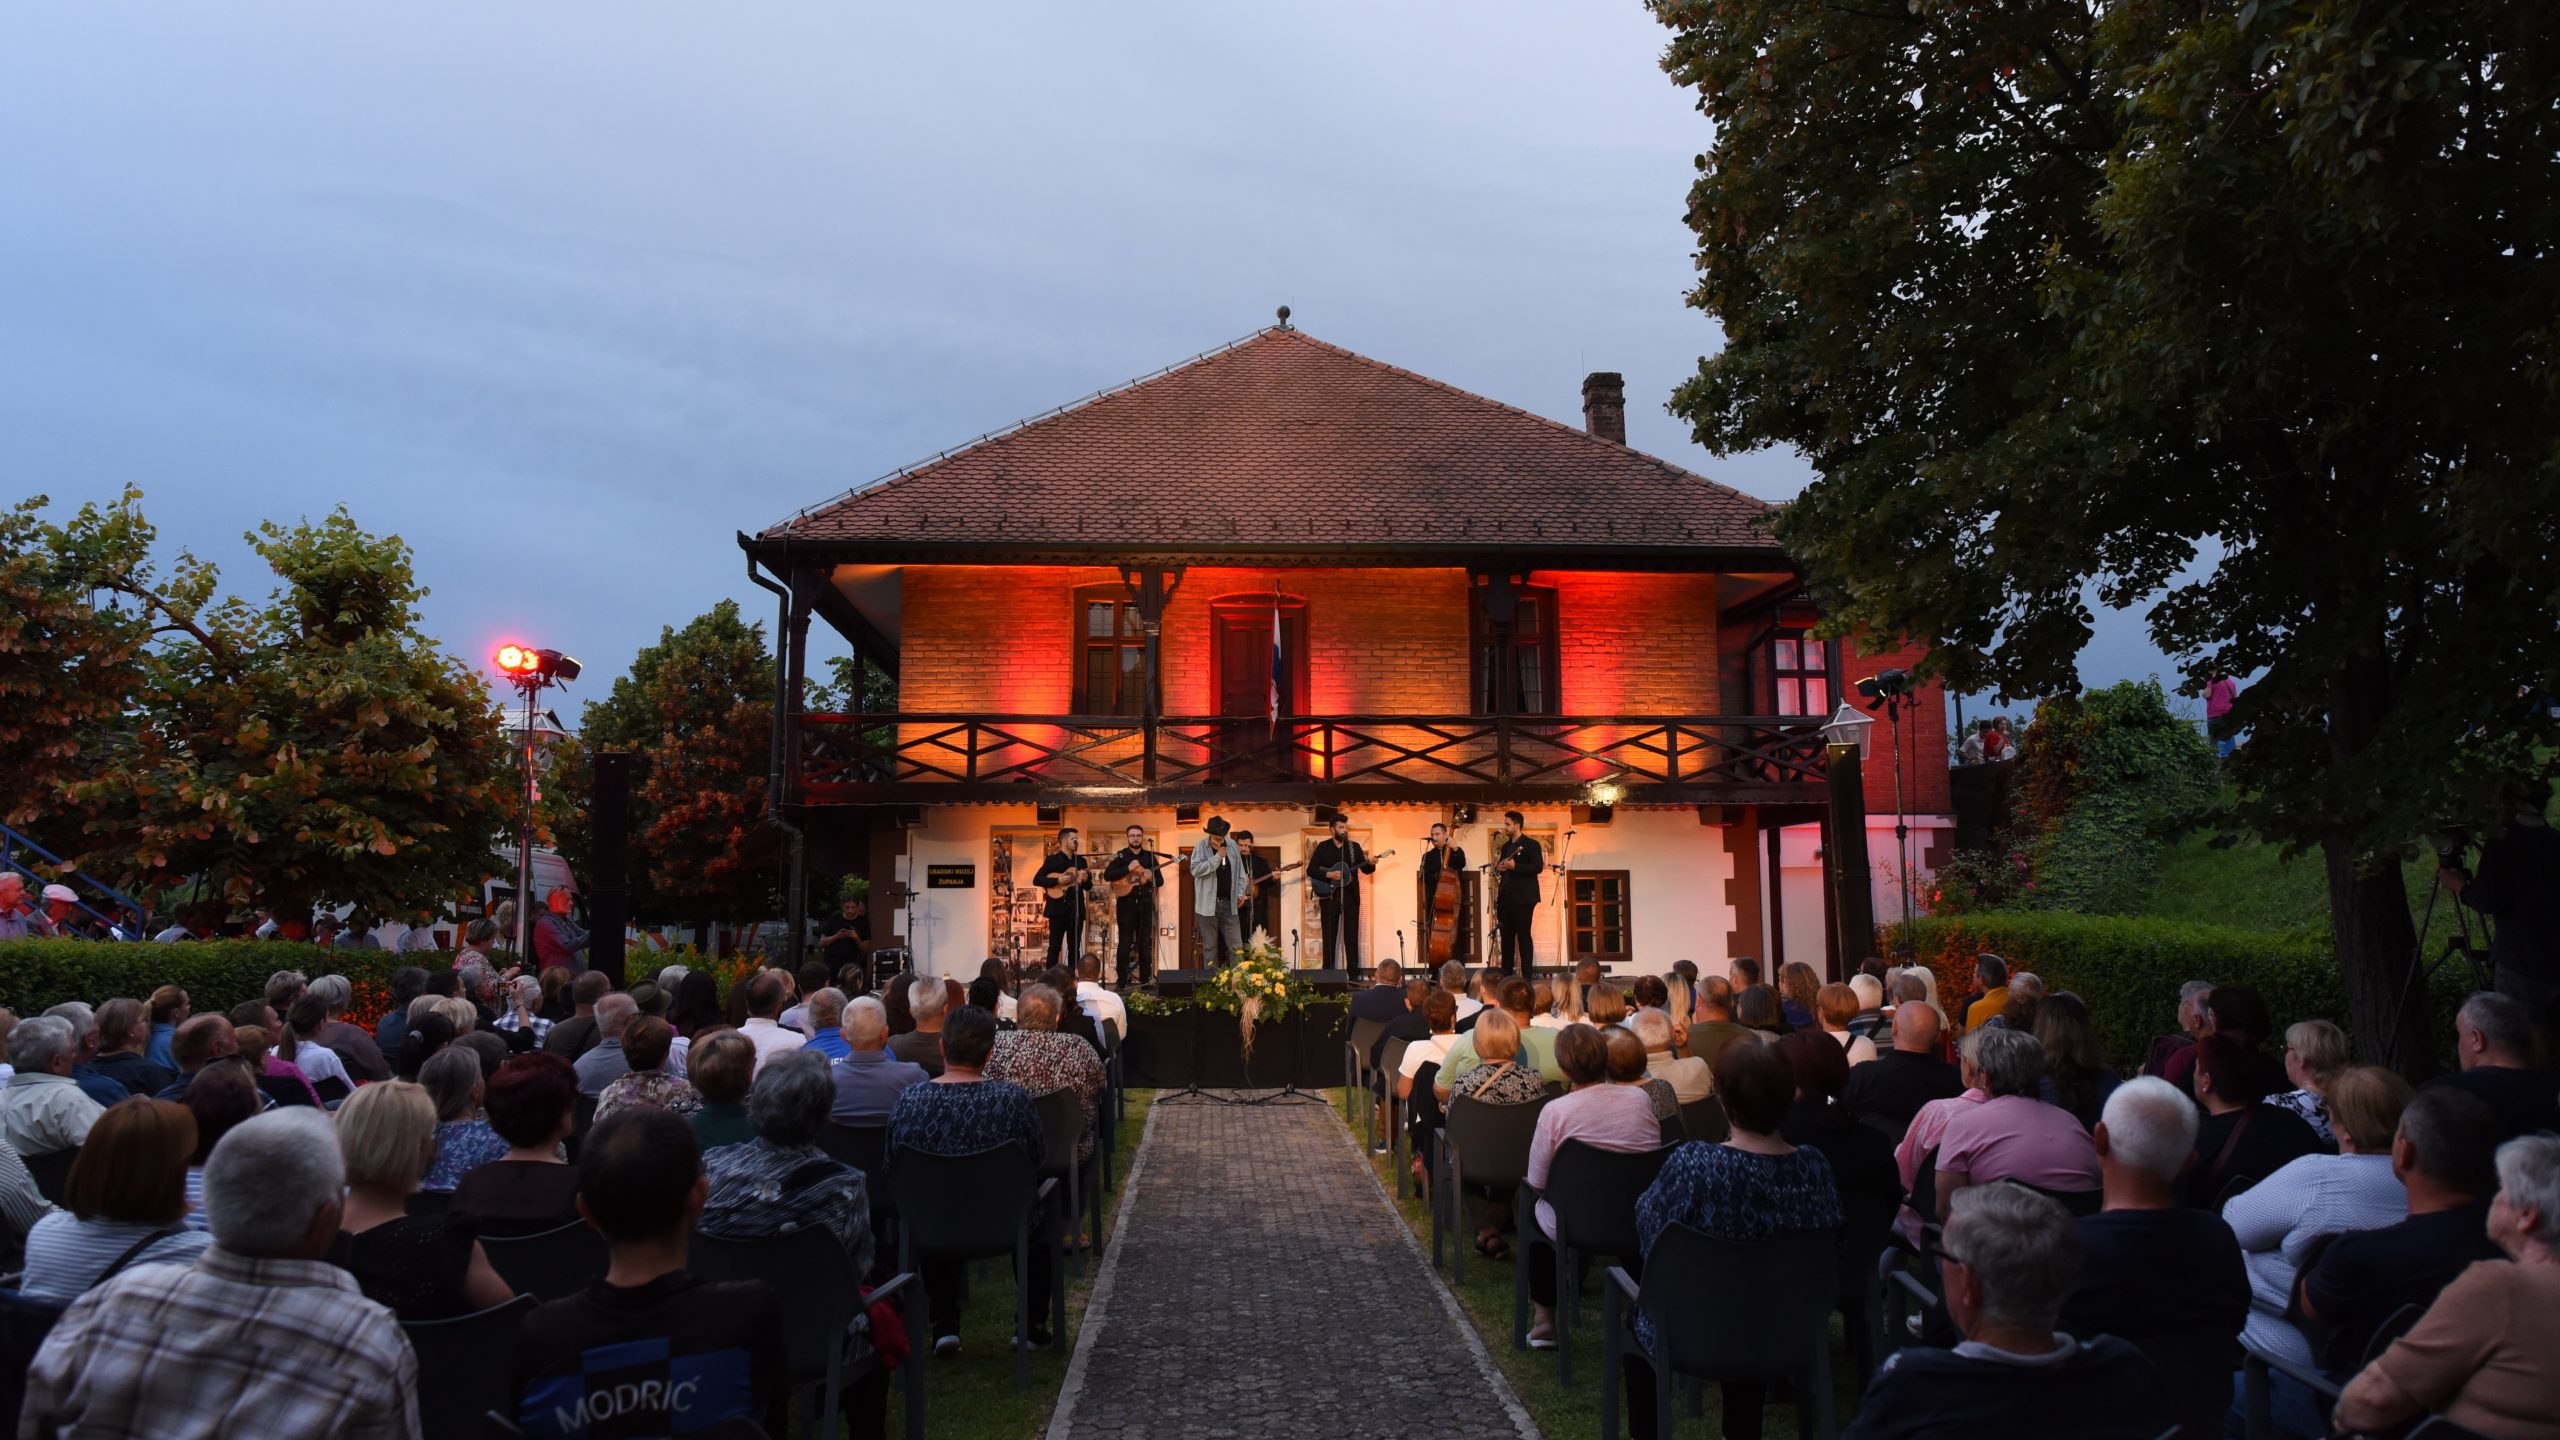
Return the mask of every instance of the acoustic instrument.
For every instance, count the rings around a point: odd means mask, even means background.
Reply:
[[[1277,880],[1284,874],[1303,868],[1305,861],[1285,864],[1252,879],[1246,887],[1246,893],[1250,894],[1262,884]]]
[[[1394,856],[1398,852],[1393,848],[1365,855],[1360,856],[1359,864],[1373,867],[1378,863]],[[1358,865],[1346,866],[1338,864],[1335,868],[1347,869],[1355,872],[1339,880],[1327,878],[1325,882],[1337,886],[1355,883]]]
[[[1090,867],[1082,866],[1075,869],[1056,871],[1040,879],[1039,885],[1048,898],[1054,900],[1065,898],[1071,890],[1077,889],[1089,883],[1092,875]]]
[[[1446,843],[1436,847],[1442,862],[1430,901],[1429,961],[1435,965],[1444,964],[1454,958],[1462,896],[1462,882],[1457,868],[1447,863],[1454,845]]]

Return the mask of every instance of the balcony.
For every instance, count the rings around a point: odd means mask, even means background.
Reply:
[[[1589,798],[1595,785],[1614,786],[1625,804],[1810,804],[1822,801],[1824,741],[1816,720],[1789,717],[1366,715],[1266,717],[1133,717],[901,712],[896,714],[806,714],[796,717],[792,783],[797,800],[810,805],[1068,801],[1155,804],[1530,801],[1564,802]]]

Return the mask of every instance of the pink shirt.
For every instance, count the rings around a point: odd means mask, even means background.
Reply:
[[[1909,1193],[1916,1178],[1919,1161],[1938,1145],[1949,1122],[1989,1099],[1985,1091],[1973,1087],[1957,1097],[1927,1102],[1917,1113],[1896,1153],[1897,1168],[1904,1191]],[[1896,1216],[1896,1228],[1910,1243],[1920,1242],[1922,1218],[1906,1204]],[[1937,1218],[1933,1213],[1924,1219],[1932,1223]]]
[[[1661,1122],[1656,1118],[1649,1093],[1640,1085],[1598,1084],[1577,1089],[1550,1101],[1540,1113],[1529,1154],[1525,1178],[1530,1187],[1544,1190],[1557,1148],[1567,1140],[1577,1140],[1596,1148],[1617,1151],[1651,1150],[1661,1145]],[[1554,1234],[1554,1215],[1543,1198],[1535,1207],[1539,1224],[1550,1237]]]
[[[1939,1140],[1938,1172],[1962,1171],[1973,1185],[2009,1179],[2054,1190],[2093,1190],[2100,1187],[2100,1172],[2090,1136],[2067,1111],[2028,1096],[2004,1096],[1990,1099],[1948,1122]]]
[[[2238,687],[2234,681],[2227,676],[2218,678],[2209,683],[2206,693],[2206,713],[2209,718],[2219,718],[2231,710],[2235,701]]]

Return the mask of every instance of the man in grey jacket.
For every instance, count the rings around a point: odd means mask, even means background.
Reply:
[[[1192,852],[1189,865],[1194,881],[1195,912],[1203,969],[1216,969],[1240,957],[1244,945],[1238,906],[1247,873],[1242,854],[1230,836],[1230,824],[1221,816],[1212,816],[1204,826],[1205,833]]]

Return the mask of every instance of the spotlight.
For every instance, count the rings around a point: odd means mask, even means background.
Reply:
[[[496,663],[502,671],[513,673],[530,668],[528,661],[528,652],[517,646],[511,644],[500,648],[496,655]]]
[[[579,677],[582,667],[577,660],[553,649],[543,649],[532,653],[541,670],[557,682],[564,683],[571,682]]]
[[[1882,706],[1886,701],[1907,694],[1911,686],[1911,678],[1907,670],[1900,668],[1890,668],[1855,683],[1856,691],[1869,702],[1867,708],[1873,710]]]

